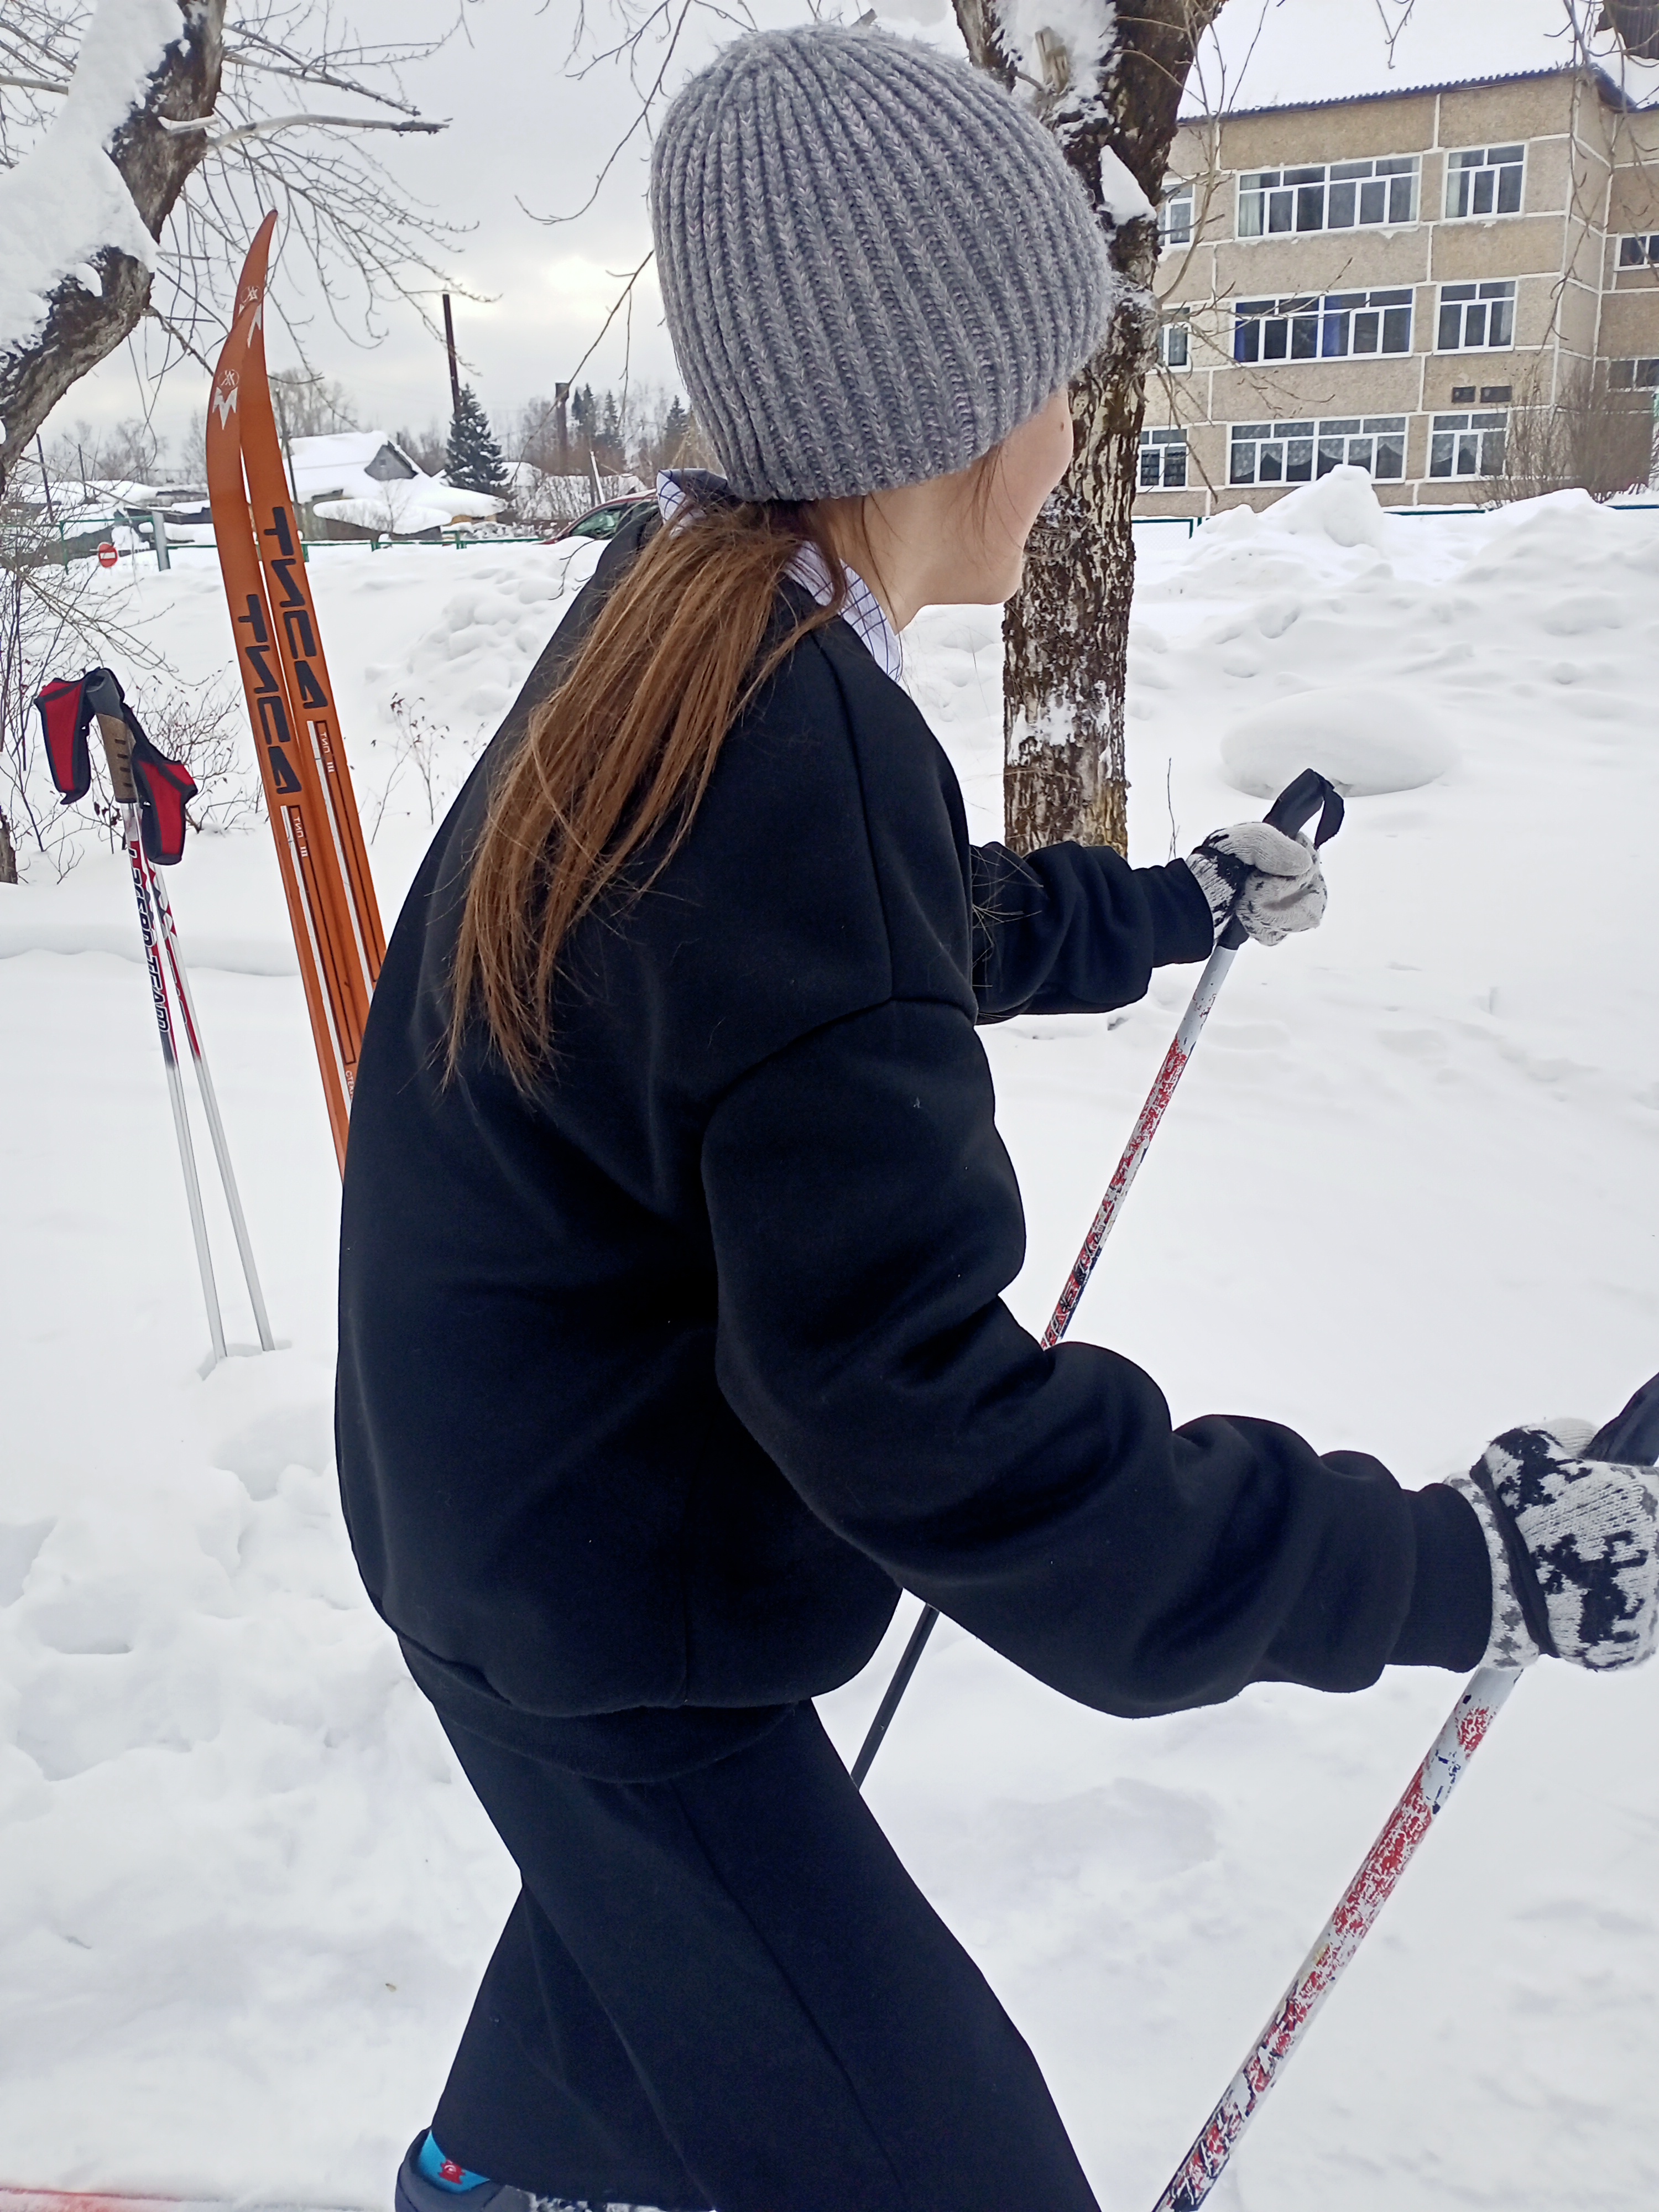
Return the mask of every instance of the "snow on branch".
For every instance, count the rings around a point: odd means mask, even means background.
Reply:
[[[35,337],[47,319],[52,294],[68,279],[88,285],[86,276],[106,250],[124,254],[147,270],[154,267],[156,245],[111,153],[115,137],[141,106],[181,27],[179,0],[99,0],[59,112],[35,148],[0,179],[0,357]]]

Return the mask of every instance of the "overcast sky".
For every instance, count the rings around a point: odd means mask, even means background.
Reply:
[[[377,141],[412,191],[470,232],[451,259],[456,281],[486,299],[455,301],[459,342],[482,400],[499,422],[573,370],[594,338],[626,273],[649,251],[644,141],[623,153],[591,208],[575,220],[549,228],[532,216],[571,214],[591,195],[596,173],[634,112],[625,82],[608,69],[572,82],[565,66],[576,0],[468,0],[464,35],[409,73],[408,89],[427,115],[453,118],[441,137]],[[1389,60],[1382,20],[1397,21],[1401,0],[1231,0],[1221,19],[1221,50],[1206,57],[1209,82],[1226,82],[1226,104],[1255,106],[1543,67],[1567,59],[1562,0],[1418,0]],[[365,428],[447,420],[449,398],[444,356],[409,313],[398,313],[380,344],[364,349],[313,314],[306,339],[313,366],[346,385]],[[598,387],[631,377],[674,388],[677,376],[649,271],[636,289],[629,341],[620,317],[582,374]],[[138,411],[138,366],[125,349],[62,402],[47,435],[81,416],[97,423]],[[357,0],[350,21],[366,39],[408,37],[423,21],[438,21],[448,0]],[[958,47],[947,0],[873,0],[894,29]],[[206,375],[191,366],[170,377],[156,407],[156,426],[172,434],[205,398]],[[807,0],[751,0],[756,20],[771,26],[804,19]],[[677,76],[694,67],[722,35],[712,21],[674,59]],[[278,264],[276,283],[283,302],[303,315],[307,302]],[[605,22],[609,0],[586,0],[590,26]],[[270,349],[274,366],[291,352],[280,338]],[[855,17],[864,0],[845,0],[843,14]]]

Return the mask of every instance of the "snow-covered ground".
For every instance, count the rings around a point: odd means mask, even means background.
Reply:
[[[0,2182],[381,2207],[398,2153],[428,2116],[515,1879],[357,1585],[338,1519],[328,1442],[336,1178],[266,830],[197,842],[173,884],[281,1350],[198,1376],[206,1339],[125,879],[112,858],[0,895]],[[1413,1484],[1467,1461],[1494,1430],[1539,1412],[1608,1413],[1659,1364],[1659,1067],[1655,1066],[1659,514],[1607,514],[1570,495],[1490,518],[1385,518],[1351,484],[1304,490],[1274,514],[1146,534],[1129,699],[1134,857],[1151,861],[1256,807],[1224,780],[1221,753],[1261,771],[1283,699],[1302,742],[1364,724],[1368,756],[1437,743],[1454,765],[1419,788],[1358,799],[1328,862],[1333,903],[1317,938],[1243,957],[1079,1320],[1157,1375],[1180,1418],[1213,1409],[1283,1416],[1324,1445],[1373,1448]],[[1109,2212],[1149,2207],[1455,1694],[1449,1676],[1404,1673],[1350,1700],[1262,1687],[1218,1711],[1128,1725],[1069,1705],[951,1629],[938,1636],[871,1781],[872,1802],[918,1878],[987,1970],[1036,2050]],[[1546,1666],[1528,1680],[1213,2200],[1238,2212],[1645,2208],[1659,2182],[1652,2086],[1659,2060],[1659,1672],[1599,1681]],[[559,614],[564,553],[519,548],[324,552],[313,570],[385,905],[393,911],[431,823]],[[1030,1261],[1012,1295],[1027,1321],[1043,1320],[1192,979],[1178,971],[1122,1018],[1015,1023],[986,1037],[1030,1218]],[[996,827],[997,620],[969,610],[925,616],[913,634],[912,687],[960,767],[979,832]],[[217,574],[190,555],[167,576],[115,577],[192,683],[229,664]],[[872,1669],[823,1705],[839,1743],[854,1745],[911,1618],[908,1605]],[[221,1234],[232,1336],[253,1335]]]

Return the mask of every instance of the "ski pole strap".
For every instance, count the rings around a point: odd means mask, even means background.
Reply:
[[[91,765],[88,738],[92,710],[85,700],[85,678],[57,679],[48,684],[33,701],[40,717],[50,774],[55,788],[67,805],[84,798],[91,785]]]
[[[167,759],[149,739],[112,670],[101,668],[88,672],[82,681],[84,711],[97,718],[106,751],[113,793],[118,803],[139,805],[143,851],[153,866],[173,866],[181,858],[187,824],[186,805],[198,789],[185,764]]]
[[[1312,840],[1316,850],[1339,832],[1345,817],[1345,802],[1334,787],[1320,773],[1310,768],[1301,772],[1275,799],[1264,818],[1266,823],[1290,837],[1296,838],[1316,814],[1320,818]],[[1228,921],[1216,940],[1218,946],[1235,951],[1243,946],[1248,936],[1237,914]]]

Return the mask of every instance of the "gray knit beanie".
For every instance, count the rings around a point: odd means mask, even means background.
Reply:
[[[667,325],[690,398],[735,489],[742,498],[807,500],[883,489],[961,470],[996,444],[1076,374],[1106,335],[1118,283],[1085,195],[1043,127],[986,74],[890,33],[818,25],[741,37],[683,88],[668,110],[653,155],[650,205]]]

